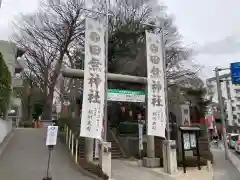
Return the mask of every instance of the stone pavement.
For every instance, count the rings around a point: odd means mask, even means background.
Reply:
[[[48,157],[48,151],[45,145],[45,139],[46,133],[44,129],[15,129],[14,135],[10,140],[0,159],[0,180],[41,180],[46,174],[47,163]],[[77,180],[82,179],[87,180],[91,180],[91,178],[82,175],[72,161],[67,150],[63,145],[59,143],[54,149],[52,153],[52,159],[50,171],[53,180]]]
[[[214,180],[239,180],[240,178],[240,174],[239,172],[231,162],[227,160],[225,160],[225,156],[224,149],[223,147],[221,148],[211,148],[212,154],[213,152],[214,162],[213,168],[214,170]]]
[[[146,168],[138,166],[131,165],[126,162],[123,160],[117,160],[113,159],[112,162],[112,179],[117,180],[171,180],[171,178],[167,179],[165,178],[160,174],[148,171]]]
[[[147,180],[145,179],[154,180],[213,180],[213,172],[209,172],[208,173],[207,168],[203,167],[202,170],[198,170],[195,168],[187,168],[187,172],[185,175],[181,169],[178,170],[180,171],[173,175],[169,175],[163,172],[163,168],[148,168],[140,167],[136,161],[135,161],[113,160],[112,163],[112,171],[113,177],[111,177],[115,180]]]

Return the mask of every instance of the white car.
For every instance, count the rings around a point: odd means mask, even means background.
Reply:
[[[240,141],[239,139],[236,143],[235,147],[235,151],[238,153],[240,153]]]
[[[228,140],[229,139],[228,143],[229,147],[229,148],[234,149],[235,149],[235,147],[237,143],[236,143],[239,139],[240,134],[239,136],[239,134],[231,133],[229,136]]]

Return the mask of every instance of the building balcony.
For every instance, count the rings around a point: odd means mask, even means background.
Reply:
[[[240,106],[240,101],[236,101],[235,105],[236,103],[236,106]]]
[[[12,80],[12,84],[13,88],[22,88],[23,86],[23,81],[22,77],[13,77]]]
[[[21,98],[18,98],[12,97],[11,101],[11,105],[14,107],[20,107],[21,105]]]

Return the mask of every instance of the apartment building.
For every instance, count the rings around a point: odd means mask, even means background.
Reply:
[[[238,85],[232,84],[231,79],[231,74],[229,73],[220,76],[221,83],[222,95],[224,101],[225,107],[226,116],[228,125],[233,126],[240,126],[240,85]],[[206,82],[208,90],[208,94],[210,98],[211,96],[214,103],[218,103],[218,95],[217,91],[216,78],[214,77],[207,79]]]
[[[20,96],[23,85],[23,81],[22,76],[21,74],[24,68],[19,58],[20,58],[23,54],[25,52],[20,49],[14,44],[7,41],[0,40],[0,50],[2,54],[6,64],[7,65],[12,77],[12,89],[13,89],[11,101],[11,108],[18,112],[14,113],[19,115],[17,116],[21,116],[21,101]]]

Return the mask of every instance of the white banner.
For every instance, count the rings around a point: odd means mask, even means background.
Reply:
[[[138,122],[139,136],[139,151],[143,150],[143,124],[140,122]]]
[[[80,136],[84,137],[88,137],[92,138],[101,139],[104,104],[104,99],[105,91],[104,93],[105,81],[105,49],[104,38],[105,30],[104,26],[97,21],[90,19],[86,19],[85,40],[85,58],[84,84],[83,103],[82,108],[81,127]]]
[[[163,62],[162,49],[162,44],[161,40],[160,35],[153,34],[146,31],[146,38],[147,60],[147,65],[148,87],[148,105],[147,134],[150,135],[154,136],[165,137],[166,119],[166,112],[165,110],[166,108],[164,88],[165,87],[164,82]]]
[[[189,105],[185,104],[183,104],[179,107],[181,108],[182,121],[182,125],[190,125],[190,112]]]
[[[48,126],[47,132],[46,145],[47,146],[52,145],[56,145],[57,143],[58,126]]]

